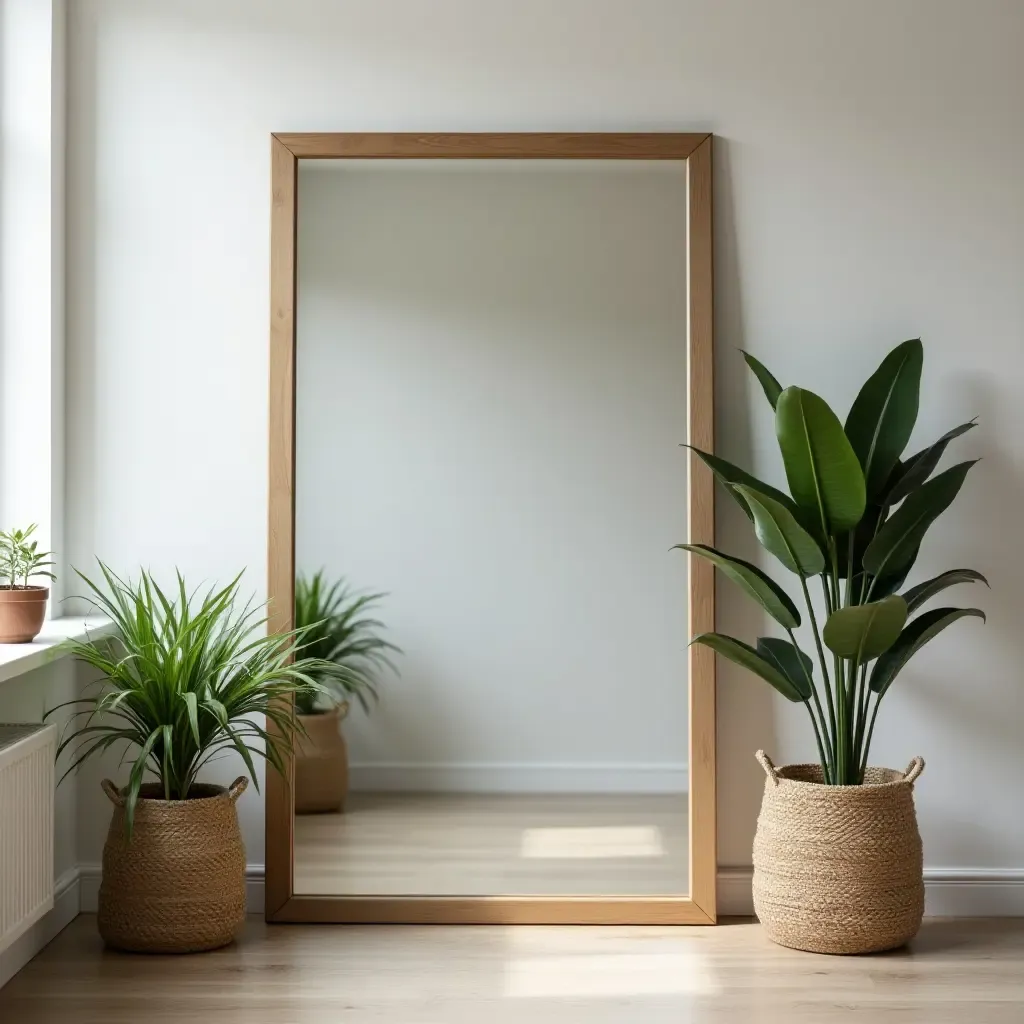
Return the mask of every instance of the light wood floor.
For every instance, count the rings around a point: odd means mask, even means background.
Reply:
[[[251,918],[239,943],[224,950],[191,957],[126,956],[103,951],[92,917],[82,916],[0,992],[0,1020],[7,1024],[290,1024],[556,1024],[830,1024],[865,1021],[876,1024],[1019,1024],[1024,1020],[1024,920],[928,921],[910,949],[880,956],[836,958],[799,953],[771,945],[757,924],[727,924],[711,929],[314,926],[271,926]]]
[[[298,815],[295,824],[295,891],[300,894],[365,895],[677,895],[687,893],[689,837],[686,794],[654,795],[632,794],[465,794],[351,793],[344,814]]]

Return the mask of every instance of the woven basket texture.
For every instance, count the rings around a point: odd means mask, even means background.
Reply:
[[[776,768],[759,752],[767,777],[753,848],[753,892],[755,911],[771,940],[785,946],[819,953],[848,954],[877,952],[902,946],[918,933],[924,910],[922,847],[913,800],[913,783],[923,768],[923,761],[916,759],[906,773],[884,768],[868,768],[863,786],[827,786],[820,765],[799,764]]]
[[[103,787],[115,805],[103,854],[103,874],[99,893],[98,926],[106,945],[125,951],[156,953],[187,953],[215,949],[231,942],[245,919],[245,855],[235,804],[247,781],[239,778],[229,789],[207,785],[194,785],[187,801],[164,801],[160,786],[144,785],[136,809],[132,839],[125,838],[123,799],[108,781]]]

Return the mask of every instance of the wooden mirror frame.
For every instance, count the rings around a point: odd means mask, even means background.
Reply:
[[[688,204],[687,323],[688,443],[709,452],[713,447],[712,135],[704,133],[464,133],[453,134],[371,133],[284,133],[271,136],[272,166],[268,586],[270,629],[292,629],[294,596],[296,280],[298,161],[310,159],[446,159],[685,160]],[[715,663],[712,651],[700,645],[689,647],[689,763],[690,887],[688,896],[313,896],[294,893],[294,823],[293,760],[289,758],[286,778],[267,770],[265,916],[271,922],[562,924],[713,924],[716,920],[716,772]],[[692,453],[688,457],[688,542],[714,544],[714,487],[711,472]],[[715,629],[713,566],[689,556],[688,636]]]

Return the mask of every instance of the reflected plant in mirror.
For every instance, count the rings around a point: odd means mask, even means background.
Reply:
[[[825,783],[836,785],[863,785],[879,705],[902,670],[922,647],[959,618],[986,616],[978,607],[921,608],[949,586],[986,579],[974,569],[952,569],[904,590],[929,527],[953,502],[974,462],[967,460],[933,476],[949,443],[975,426],[974,420],[961,424],[910,457],[903,457],[917,418],[923,355],[921,340],[909,340],[890,352],[859,392],[843,425],[822,397],[800,387],[783,387],[761,362],[744,353],[775,413],[775,427],[790,493],[780,491],[717,456],[693,448],[744,511],[761,545],[797,579],[813,643],[814,657],[800,649],[794,632],[805,620],[786,589],[753,564],[701,544],[677,546],[707,560],[750,596],[785,632],[788,639],[761,636],[754,646],[718,632],[704,633],[692,639],[756,674],[793,702],[803,704],[812,722]],[[825,616],[819,621],[808,584],[818,577]]]
[[[310,576],[298,575],[295,584],[295,625],[303,653],[316,660],[319,690],[296,694],[296,713],[303,730],[296,747],[295,803],[298,814],[343,810],[348,786],[348,757],[340,727],[354,697],[367,715],[377,698],[379,679],[384,670],[398,673],[390,657],[403,652],[380,635],[386,626],[371,613],[386,595],[381,593],[358,594],[342,579],[330,582],[322,569]]]

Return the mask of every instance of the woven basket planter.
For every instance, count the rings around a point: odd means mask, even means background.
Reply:
[[[883,768],[867,768],[864,786],[824,786],[821,766],[802,764],[776,768],[762,750],[756,754],[767,776],[753,849],[753,892],[755,911],[770,938],[783,946],[820,953],[849,954],[876,952],[902,946],[918,933],[924,910],[922,847],[913,801],[913,783],[925,766],[917,757],[905,773]]]
[[[301,727],[295,741],[295,814],[335,812],[343,811],[348,791],[348,761],[347,748],[339,727],[349,711],[348,701],[342,703],[321,714],[295,716]]]
[[[231,942],[245,919],[245,855],[235,804],[248,782],[241,777],[228,788],[195,784],[187,801],[164,801],[159,785],[144,785],[137,803],[131,840],[126,839],[123,796],[108,779],[101,785],[115,806],[103,854],[103,869],[98,908],[98,929],[107,946],[126,951],[154,953],[191,953],[218,948]]]

